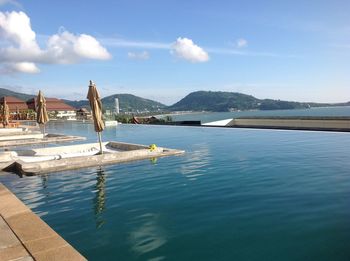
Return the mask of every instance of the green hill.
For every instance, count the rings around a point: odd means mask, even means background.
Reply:
[[[309,108],[310,107],[308,103],[302,103],[268,99],[258,99],[250,95],[240,93],[230,92],[199,91],[191,93],[181,100],[168,108],[173,111],[215,111],[220,112],[236,110],[266,110],[289,109]]]
[[[10,96],[15,97],[17,98],[25,101],[30,99],[36,96],[34,95],[32,95],[16,92],[6,89],[2,88],[0,88],[0,97],[6,96]]]
[[[121,112],[142,112],[146,111],[155,112],[166,108],[166,105],[163,104],[155,101],[139,97],[134,95],[128,94],[116,94],[114,95],[108,96],[102,99],[102,101],[104,109],[114,110],[114,99],[117,98],[119,99],[119,105]]]
[[[70,100],[62,99],[65,103],[77,109],[82,108],[89,108],[89,104],[88,100],[76,100],[74,101]]]
[[[269,110],[292,109],[297,109],[313,107],[330,106],[350,106],[350,102],[340,103],[305,103],[286,101],[267,99],[258,99],[250,95],[242,94],[243,93],[229,92],[197,91],[189,94],[178,102],[171,106],[167,106],[161,103],[129,94],[117,94],[105,97],[102,100],[104,110],[114,110],[114,99],[119,98],[119,106],[121,112],[155,112],[167,110],[168,111],[215,111],[220,112],[238,110]],[[31,98],[35,97],[35,95],[24,94],[6,89],[0,87],[0,97],[5,96],[13,96],[26,101]],[[70,101],[72,100],[62,100],[66,103],[76,108],[89,107],[88,100]]]
[[[161,103],[129,94],[117,94],[109,96],[102,98],[103,108],[105,110],[114,110],[114,99],[119,97],[119,104],[121,112],[156,112],[165,109],[167,106]],[[0,88],[0,97],[7,96],[12,96],[20,99],[25,101],[32,98],[37,96],[12,91],[4,88]],[[83,100],[75,101],[63,99],[62,100],[66,103],[76,108],[89,107],[88,100]]]
[[[263,99],[265,100],[260,100],[260,105],[259,103],[258,109],[263,110],[275,110],[294,109],[299,109],[310,108],[310,105],[307,103],[294,102],[290,101],[286,101],[267,99]]]
[[[253,108],[257,108],[259,100],[252,96],[239,93],[223,92],[199,91],[191,93],[181,100],[168,108],[171,110],[176,111],[228,111],[231,109],[237,109],[244,110]]]
[[[116,94],[102,98],[103,110],[114,110],[115,98],[119,98],[119,102],[120,112],[156,112],[165,109],[167,106],[158,102],[136,96],[129,94]],[[76,108],[86,107],[87,109],[89,106],[88,100],[73,101],[65,100],[63,101]]]

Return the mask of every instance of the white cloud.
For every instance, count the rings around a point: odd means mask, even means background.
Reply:
[[[31,74],[35,73],[39,73],[40,71],[34,63],[26,62],[21,62],[19,63],[14,63],[10,65],[13,69],[14,71],[26,73],[31,73]]]
[[[28,16],[23,12],[18,12],[12,11],[14,12],[5,12],[7,13],[0,12],[0,35],[1,39],[12,43],[18,46],[18,48],[23,49],[27,48],[32,49],[39,50],[38,46],[35,39],[36,35],[34,31],[31,29],[30,20]]]
[[[209,56],[207,52],[202,49],[202,48],[195,44],[194,44],[192,40],[187,38],[182,38],[180,36],[172,46],[171,49],[171,53],[182,59],[187,60],[194,63],[199,62],[206,62],[209,60]]]
[[[110,59],[111,56],[105,48],[101,46],[99,42],[93,37],[85,34],[75,35],[67,31],[63,31],[50,37],[47,44],[47,50],[43,51],[42,60],[44,62],[51,63],[55,63],[70,64],[79,62],[82,58],[89,59],[94,59],[103,60]]]
[[[112,57],[111,56],[105,48],[101,46],[99,42],[93,37],[89,35],[83,34],[82,34],[78,37],[76,37],[76,41],[73,46],[76,53],[82,57],[90,59],[97,59],[104,60],[109,59]]]
[[[247,46],[248,42],[246,39],[241,38],[237,40],[236,43],[236,44],[238,48],[242,48]]]
[[[40,72],[39,68],[33,63],[25,62],[20,62],[18,63],[7,63],[0,67],[0,74],[10,74],[17,73],[17,72],[33,74],[38,73]]]
[[[99,40],[103,45],[116,48],[124,48],[145,49],[166,50],[170,50],[172,54],[177,55],[173,50],[174,44],[163,42],[153,42],[141,41],[129,40],[118,38],[99,38]],[[236,56],[259,57],[289,58],[297,58],[301,56],[293,54],[287,54],[270,52],[262,51],[242,51],[243,48],[239,50],[237,41],[229,44],[234,48],[209,47],[205,47],[205,49],[208,54],[231,55]],[[240,45],[243,47],[243,41]],[[246,45],[248,45],[248,40]]]
[[[135,52],[128,52],[128,54],[127,54],[129,59],[138,60],[146,60],[150,58],[150,56],[148,52],[146,51],[144,51],[139,53]]]
[[[105,48],[92,36],[85,34],[76,35],[62,29],[58,34],[50,36],[45,49],[40,48],[36,40],[36,34],[31,27],[30,18],[23,12],[13,12],[0,13],[0,40],[3,42],[0,47],[0,66],[2,62],[4,68],[0,71],[14,72],[35,73],[39,71],[35,63],[62,64],[70,64],[79,62],[83,59],[93,59],[104,60],[112,58]]]

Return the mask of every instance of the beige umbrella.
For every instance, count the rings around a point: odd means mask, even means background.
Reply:
[[[7,125],[8,127],[9,123],[9,117],[10,113],[9,108],[7,104],[5,98],[4,101],[2,109],[3,122],[3,126],[5,129]]]
[[[102,104],[99,93],[98,92],[95,84],[90,80],[89,90],[88,93],[87,97],[89,101],[92,112],[92,114],[94,122],[94,126],[95,130],[98,134],[99,141],[100,145],[100,151],[101,155],[103,153],[102,148],[102,144],[101,133],[104,129],[105,127],[104,123],[102,119]]]
[[[37,116],[36,120],[39,125],[43,125],[43,133],[45,136],[45,125],[49,120],[49,119],[46,108],[46,101],[41,91],[39,91],[36,101],[36,110]]]

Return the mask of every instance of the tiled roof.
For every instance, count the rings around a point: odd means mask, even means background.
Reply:
[[[75,111],[75,108],[65,103],[61,100],[56,98],[45,98],[46,100],[46,109],[49,111]],[[28,107],[29,108],[35,110],[36,99],[34,98],[31,99],[27,101]]]
[[[35,110],[36,97],[31,99],[26,102],[22,100],[15,97],[10,96],[0,97],[0,104],[3,104],[5,99],[11,112],[15,112],[17,110],[25,110],[30,109]],[[56,98],[46,98],[46,107],[48,111],[75,111],[75,108],[65,103],[61,100]]]
[[[10,111],[10,112],[14,112],[17,110],[27,110],[28,108],[28,106],[25,101],[22,100],[15,97],[9,96],[5,96],[0,98],[0,102],[1,106],[4,102],[4,99],[9,107]]]
[[[4,99],[5,99],[7,103],[13,102],[20,103],[24,103],[26,102],[22,100],[15,97],[9,96],[5,96],[0,98],[0,102],[3,103]]]

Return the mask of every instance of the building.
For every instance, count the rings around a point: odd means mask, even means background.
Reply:
[[[50,117],[60,119],[71,120],[75,120],[76,118],[76,109],[73,107],[65,103],[61,100],[56,98],[46,98],[46,108]],[[36,106],[36,98],[33,98],[29,100],[28,99],[27,104],[29,109],[31,109],[35,110]]]
[[[29,111],[28,106],[26,102],[22,100],[12,96],[5,96],[0,98],[0,105],[2,106],[5,100],[9,108],[10,112],[10,120],[19,120],[32,119],[34,118],[34,114],[29,113]]]
[[[9,96],[5,96],[0,98],[0,105],[3,105],[5,100],[6,102],[6,103],[9,107],[10,113],[15,113],[19,111],[20,112],[26,111],[28,110],[28,106],[26,102],[15,97]]]
[[[115,114],[119,114],[120,113],[119,104],[119,99],[117,98],[115,98],[114,102],[115,100]]]
[[[79,120],[87,120],[92,119],[92,115],[90,111],[88,109],[84,108],[80,108],[80,109],[76,111],[76,119]]]

